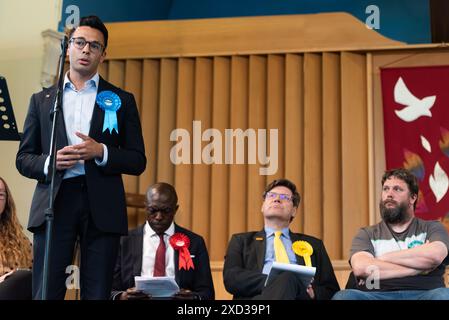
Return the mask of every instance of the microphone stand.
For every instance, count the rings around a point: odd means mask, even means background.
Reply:
[[[49,206],[45,211],[46,227],[46,235],[44,259],[43,272],[42,300],[47,300],[48,291],[49,269],[49,262],[51,246],[52,234],[54,215],[54,187],[56,168],[56,131],[59,111],[62,110],[64,74],[64,66],[68,43],[68,37],[66,35],[61,42],[61,48],[62,50],[59,62],[59,75],[57,91],[54,106],[52,113],[52,125],[49,161],[49,165],[47,177],[50,177]]]

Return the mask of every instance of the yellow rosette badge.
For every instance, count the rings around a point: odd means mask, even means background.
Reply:
[[[311,267],[312,265],[311,260],[311,256],[313,253],[313,249],[311,245],[308,242],[304,241],[297,241],[292,244],[292,248],[295,253],[296,254],[302,257],[303,257],[306,266]]]

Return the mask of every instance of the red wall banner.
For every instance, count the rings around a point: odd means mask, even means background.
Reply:
[[[437,219],[446,215],[449,211],[449,70],[449,66],[433,66],[431,67],[388,68],[381,70],[381,76],[383,107],[386,162],[387,169],[403,167],[412,171],[419,180],[420,190],[416,212],[417,216],[428,220]]]

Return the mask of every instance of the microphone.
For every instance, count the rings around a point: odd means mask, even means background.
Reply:
[[[66,35],[65,34],[61,41],[61,54],[59,64],[59,70],[58,89],[56,96],[54,108],[50,110],[49,115],[51,123],[52,122],[53,122],[55,112],[58,107],[58,104],[62,104],[62,88],[63,80],[62,73],[66,54],[68,46],[69,40],[68,36]]]
[[[67,35],[64,35],[63,39],[61,41],[61,49],[64,54],[66,51],[66,49],[68,45],[69,39]]]

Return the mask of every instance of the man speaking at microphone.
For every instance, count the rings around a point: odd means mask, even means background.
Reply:
[[[81,299],[108,299],[111,291],[113,272],[117,256],[120,236],[127,234],[127,218],[124,188],[121,174],[139,175],[145,170],[146,160],[139,116],[133,95],[114,86],[98,76],[98,66],[105,60],[108,37],[108,32],[102,21],[96,16],[82,17],[79,26],[70,30],[67,54],[71,66],[64,79],[62,112],[58,113],[56,133],[57,143],[53,232],[49,260],[49,281],[47,285],[47,299],[64,299],[66,291],[66,268],[72,264],[75,242],[79,237],[81,256],[80,275]],[[33,95],[25,121],[23,138],[16,157],[16,166],[23,176],[38,180],[31,206],[28,228],[33,234],[34,250],[33,273],[33,299],[42,298],[43,270],[46,235],[45,211],[49,206],[49,159],[53,109],[57,88],[53,86]]]

